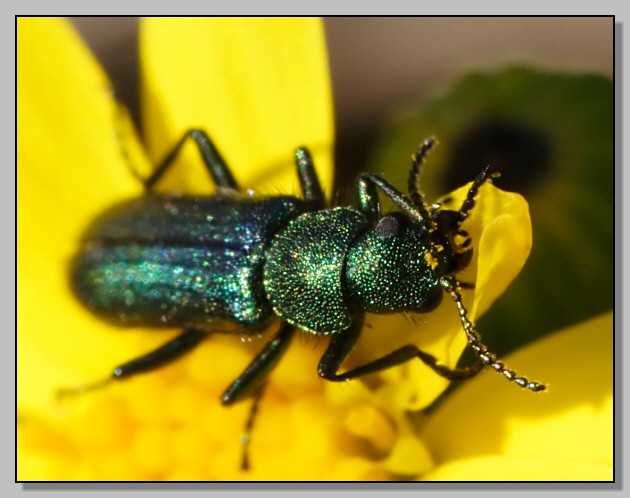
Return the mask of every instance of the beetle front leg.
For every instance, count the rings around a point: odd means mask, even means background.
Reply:
[[[357,182],[357,202],[359,210],[366,215],[371,222],[375,222],[380,218],[381,212],[378,196],[375,184],[370,179],[370,177],[362,175]]]
[[[438,364],[437,359],[433,356],[420,350],[414,345],[406,345],[382,357],[342,373],[337,373],[342,363],[348,355],[359,337],[363,325],[362,320],[356,322],[348,329],[338,334],[333,335],[327,348],[318,365],[318,372],[321,377],[330,381],[345,381],[381,371],[399,365],[412,359],[417,358],[439,375],[450,380],[461,380],[469,378],[477,374],[484,366],[482,362],[477,362],[471,367],[460,369],[452,369]]]
[[[388,182],[379,176],[371,173],[367,173],[360,176],[357,182],[358,207],[372,221],[376,221],[380,216],[380,205],[378,199],[377,188],[383,192],[396,206],[414,221],[421,224],[430,220],[430,216],[424,205],[417,206],[401,192]]]
[[[295,159],[298,170],[298,175],[304,200],[310,203],[314,209],[322,209],[325,205],[325,196],[317,175],[312,158],[308,149],[304,147],[299,147],[295,153]]]
[[[144,180],[145,188],[150,191],[158,181],[171,166],[185,144],[188,138],[192,138],[197,146],[208,172],[216,185],[223,188],[227,188],[238,190],[238,186],[227,164],[210,138],[203,130],[197,129],[191,129],[186,132],[175,146],[166,156],[153,172],[150,177]]]

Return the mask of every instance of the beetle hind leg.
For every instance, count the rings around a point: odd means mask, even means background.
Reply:
[[[162,366],[179,358],[197,346],[208,334],[205,330],[191,328],[185,330],[179,335],[155,349],[141,356],[131,360],[114,368],[110,376],[91,384],[74,388],[65,388],[57,390],[57,398],[63,398],[78,395],[104,387],[112,381],[125,379],[138,374],[155,370]]]
[[[192,328],[184,330],[181,334],[154,350],[144,355],[134,359],[119,366],[114,369],[112,374],[112,378],[117,379],[127,378],[133,375],[154,370],[177,359],[197,346],[208,334],[207,332],[199,329]]]

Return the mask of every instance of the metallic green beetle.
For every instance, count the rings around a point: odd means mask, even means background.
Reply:
[[[280,319],[280,329],[222,396],[222,403],[228,405],[245,397],[259,386],[283,354],[296,330],[311,334],[331,336],[329,344],[319,363],[318,374],[329,381],[344,381],[375,372],[418,358],[440,375],[452,380],[470,377],[487,365],[524,388],[541,392],[545,387],[506,368],[482,343],[463,305],[457,273],[467,266],[472,256],[471,239],[460,227],[472,211],[479,188],[493,176],[487,168],[475,178],[461,207],[456,211],[425,203],[419,186],[420,166],[435,140],[425,140],[414,155],[408,178],[409,198],[376,174],[363,174],[357,182],[357,207],[327,207],[310,155],[304,147],[296,150],[295,156],[303,197],[281,196],[254,198],[242,195],[228,167],[209,137],[201,130],[189,130],[145,183],[146,194],[115,206],[98,218],[86,232],[83,246],[72,262],[71,285],[80,300],[97,315],[122,326],[157,326],[183,329],[182,334],[154,351],[115,368],[109,380],[125,378],[172,361],[200,343],[211,332],[255,334]],[[413,345],[407,345],[345,372],[339,370],[361,333],[365,313],[429,312],[436,308],[445,292],[454,300],[470,346],[480,360],[472,368],[450,369]],[[213,196],[180,196],[157,194],[153,188],[189,138],[193,139],[218,190]],[[392,201],[399,211],[381,216],[378,191]]]

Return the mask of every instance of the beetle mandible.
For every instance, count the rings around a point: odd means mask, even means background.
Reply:
[[[145,182],[146,194],[113,207],[93,222],[86,232],[84,244],[72,262],[70,284],[80,300],[96,314],[119,325],[181,328],[183,333],[157,349],[115,368],[107,381],[154,369],[175,359],[198,345],[209,334],[217,331],[244,334],[258,333],[277,319],[281,322],[277,333],[222,395],[221,402],[228,406],[251,394],[263,381],[286,350],[296,330],[312,334],[330,336],[330,341],[318,365],[318,375],[329,381],[344,381],[379,371],[417,358],[447,380],[471,378],[486,364],[520,386],[535,392],[546,387],[517,374],[500,363],[482,342],[463,304],[457,274],[469,264],[472,256],[471,238],[461,227],[470,214],[480,187],[494,176],[487,167],[474,179],[459,210],[426,204],[419,183],[421,165],[436,140],[426,139],[413,156],[408,178],[408,197],[378,175],[366,173],[357,180],[357,207],[328,207],[307,148],[297,148],[295,159],[303,197],[284,195],[260,198],[237,195],[238,185],[221,155],[204,130],[190,129]],[[429,312],[437,307],[446,292],[455,302],[464,333],[479,362],[470,367],[451,369],[439,364],[435,357],[409,344],[346,372],[339,369],[361,334],[365,313]],[[188,140],[192,138],[217,189],[212,196],[184,196],[159,194],[153,189]],[[378,192],[390,199],[398,211],[381,215]]]

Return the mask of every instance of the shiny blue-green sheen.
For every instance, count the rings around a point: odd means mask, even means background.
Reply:
[[[352,322],[353,312],[348,306],[345,298],[344,265],[350,242],[369,225],[365,215],[351,208],[338,208],[306,213],[291,221],[286,228],[275,236],[267,254],[264,285],[270,302],[275,312],[286,321],[305,331],[321,335],[337,333],[349,327]]]
[[[266,326],[273,317],[273,311],[266,298],[262,282],[265,251],[275,233],[306,209],[303,201],[293,197],[281,196],[257,200],[245,198],[155,196],[146,196],[119,204],[95,221],[86,233],[84,248],[73,261],[71,281],[74,291],[87,306],[102,317],[123,325],[178,327],[189,325],[228,332],[238,329],[246,332],[255,332]]]
[[[359,236],[351,245],[347,259],[346,278],[348,288],[352,290],[351,297],[364,311],[379,313],[395,313],[403,311],[418,312],[427,312],[433,310],[440,303],[443,293],[439,282],[441,266],[431,259],[433,251],[426,231],[414,227],[409,219],[399,213],[393,213],[380,219],[375,228]]]

